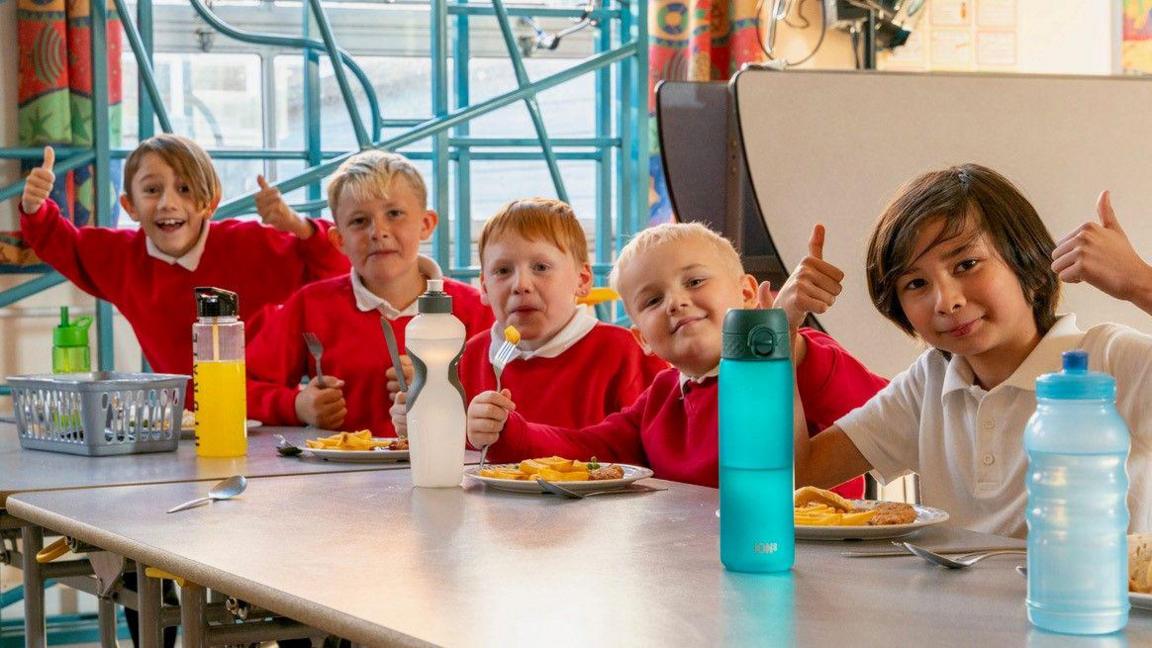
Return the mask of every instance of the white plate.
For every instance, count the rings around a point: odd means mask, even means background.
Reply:
[[[654,475],[653,471],[649,468],[625,464],[614,464],[621,466],[624,470],[624,477],[620,479],[591,481],[574,481],[556,482],[564,488],[576,492],[581,492],[617,488]],[[500,479],[480,476],[476,473],[481,469],[477,466],[472,466],[465,469],[465,475],[483,483],[489,487],[501,490],[517,492],[538,493],[546,492],[535,480],[516,480]],[[513,468],[518,464],[497,464],[487,466],[491,468],[502,466]],[[613,464],[602,464],[606,466]]]
[[[1152,594],[1138,593],[1130,592],[1129,595],[1130,603],[1133,608],[1137,608],[1145,610],[1152,610]]]
[[[797,539],[810,540],[840,540],[896,538],[911,534],[922,528],[942,523],[949,519],[948,512],[931,507],[914,505],[918,515],[915,522],[907,524],[870,526],[866,525],[854,526],[815,526],[795,525],[795,535]],[[857,508],[867,509],[875,505],[876,501],[852,500],[853,505]]]
[[[390,450],[381,448],[370,450],[346,450],[309,448],[304,447],[303,452],[330,461],[361,463],[370,463],[409,460],[409,450]]]

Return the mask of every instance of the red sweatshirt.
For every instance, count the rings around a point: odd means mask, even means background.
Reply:
[[[554,455],[585,459],[595,455],[599,460],[650,466],[658,478],[714,487],[718,485],[717,379],[713,377],[698,383],[689,380],[681,389],[679,371],[673,368],[660,373],[649,388],[633,405],[595,425],[579,429],[564,428],[527,422],[517,411],[512,413],[499,440],[488,452],[495,462]],[[861,405],[886,384],[885,380],[873,374],[828,336],[810,329],[802,329],[808,344],[807,357],[797,368],[797,382],[809,426],[822,429],[831,425],[842,415]],[[858,496],[859,486],[849,495]]]
[[[348,260],[327,238],[330,222],[312,219],[317,231],[306,240],[255,222],[231,220],[211,222],[203,253],[195,271],[151,257],[146,251],[144,231],[99,227],[78,228],[61,215],[58,205],[48,198],[35,214],[21,214],[22,235],[39,257],[87,293],[114,304],[132,326],[146,359],[155,372],[192,375],[192,324],[196,319],[195,286],[216,286],[239,294],[239,317],[247,322],[267,304],[283,302],[305,283],[349,272]],[[193,394],[190,382],[185,403],[186,409],[193,409]],[[250,341],[256,328],[254,321],[245,330]]]
[[[507,365],[502,375],[502,387],[509,389],[521,415],[533,422],[566,427],[582,427],[596,423],[632,404],[659,373],[668,368],[668,364],[656,356],[645,354],[627,329],[598,322],[586,335],[558,356],[514,360]],[[468,402],[482,391],[495,389],[495,379],[489,353],[492,336],[486,331],[469,340],[460,364],[460,376]],[[496,456],[497,445],[490,450]]]
[[[348,431],[370,429],[375,436],[394,437],[395,433],[390,419],[386,372],[392,365],[381,326],[381,315],[376,310],[362,311],[357,307],[350,277],[346,275],[307,285],[278,309],[268,313],[260,334],[247,348],[247,406],[250,417],[275,425],[303,425],[294,408],[302,375],[315,376],[315,364],[303,341],[304,331],[314,332],[324,347],[321,363],[324,374],[346,381],[342,389],[348,412],[342,428]],[[453,299],[453,313],[464,323],[468,336],[488,331],[493,321],[491,311],[480,302],[479,291],[467,284],[445,278],[444,289]],[[400,352],[404,354],[406,325],[413,317],[405,316],[390,321]]]

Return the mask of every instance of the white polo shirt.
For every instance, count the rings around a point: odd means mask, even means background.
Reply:
[[[1130,528],[1134,533],[1152,530],[1152,337],[1117,324],[1102,324],[1083,332],[1077,328],[1074,315],[1063,315],[1009,378],[989,392],[974,384],[974,373],[965,359],[954,355],[949,361],[940,350],[931,349],[867,403],[836,422],[870,463],[877,478],[886,482],[910,472],[919,473],[923,504],[948,510],[952,524],[979,531],[1017,537],[1026,536],[1025,508],[1027,459],[1023,446],[1024,427],[1035,410],[1035,380],[1040,375],[1061,370],[1063,351],[1079,348],[1089,353],[1089,369],[1112,374],[1117,380],[1117,407],[1132,433],[1132,448],[1128,464]]]

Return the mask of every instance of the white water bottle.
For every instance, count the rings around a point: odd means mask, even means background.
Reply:
[[[465,451],[466,425],[465,394],[459,379],[458,367],[466,336],[466,328],[452,313],[452,297],[443,291],[443,280],[431,279],[427,281],[427,292],[418,299],[419,314],[406,326],[406,348],[414,369],[414,380],[407,393],[407,418],[411,471],[414,487],[455,487],[461,483]]]

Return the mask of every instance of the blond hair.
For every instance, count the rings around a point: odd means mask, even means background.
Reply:
[[[221,182],[209,155],[193,140],[175,134],[160,134],[145,140],[138,145],[126,159],[123,172],[123,183],[124,193],[132,200],[131,188],[133,179],[138,172],[144,158],[149,154],[156,154],[172,169],[176,176],[188,183],[193,203],[197,209],[207,209],[220,200],[222,193]]]
[[[745,274],[740,257],[730,241],[700,223],[669,223],[657,225],[643,230],[627,243],[619,254],[609,276],[609,283],[614,290],[621,292],[620,277],[624,269],[641,255],[666,243],[684,241],[695,239],[705,245],[711,245],[719,255],[724,267],[731,272],[734,277],[741,277]]]
[[[372,199],[387,199],[390,185],[397,178],[405,179],[415,193],[422,208],[427,206],[427,191],[423,178],[412,162],[402,155],[373,149],[360,152],[350,157],[342,163],[334,174],[328,188],[328,202],[334,218],[337,212],[339,201],[346,193],[348,198],[360,202]]]
[[[511,233],[530,241],[544,240],[575,259],[578,264],[588,264],[589,256],[585,233],[570,205],[562,201],[548,198],[529,198],[509,202],[485,223],[478,242],[479,258],[483,266],[485,251],[488,245]]]

